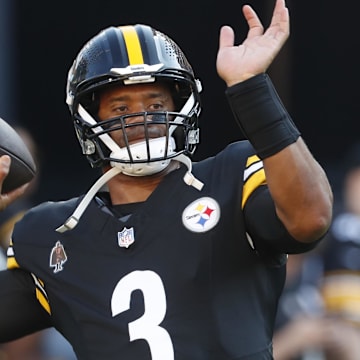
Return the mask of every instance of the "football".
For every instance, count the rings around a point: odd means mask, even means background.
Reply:
[[[9,173],[3,183],[1,193],[7,193],[32,180],[36,173],[36,164],[30,151],[22,138],[11,125],[1,118],[0,119],[0,156],[7,154],[11,157],[11,164]]]

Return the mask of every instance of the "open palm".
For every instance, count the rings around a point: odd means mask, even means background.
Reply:
[[[285,0],[276,0],[276,4],[274,10],[270,26],[265,31],[263,26],[255,11],[248,5],[243,6],[243,14],[248,23],[249,29],[246,39],[239,45],[234,45],[234,32],[231,27],[226,25],[221,28],[219,42],[219,47],[216,65],[219,76],[230,86],[243,81],[255,75],[265,72],[276,56],[286,41],[289,35],[289,14],[285,4]]]

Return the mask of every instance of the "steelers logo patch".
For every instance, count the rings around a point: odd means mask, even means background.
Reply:
[[[193,202],[184,209],[182,216],[182,222],[186,228],[193,232],[205,232],[215,227],[219,220],[220,216],[220,207],[216,200],[209,197],[203,197]]]

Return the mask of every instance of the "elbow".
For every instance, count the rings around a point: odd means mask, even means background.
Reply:
[[[324,202],[313,205],[297,212],[295,216],[285,225],[290,234],[297,240],[305,243],[309,243],[317,241],[323,237],[328,231],[331,225],[333,214],[333,202],[331,197],[329,200]]]
[[[311,220],[309,220],[309,224],[305,224],[302,229],[302,233],[298,240],[304,242],[310,243],[318,240],[322,238],[328,231],[331,225],[332,219],[332,211],[325,214],[321,214]]]

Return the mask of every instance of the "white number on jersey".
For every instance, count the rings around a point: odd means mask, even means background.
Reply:
[[[115,316],[129,309],[132,291],[139,290],[143,293],[144,303],[144,314],[138,319],[128,324],[130,342],[139,339],[143,339],[148,342],[153,360],[174,360],[174,352],[171,339],[167,331],[158,325],[163,321],[167,308],[165,290],[161,278],[153,271],[146,270],[144,271],[135,271],[125,276],[119,281],[114,290],[111,301],[112,316]]]

